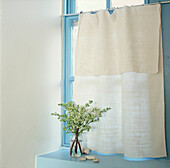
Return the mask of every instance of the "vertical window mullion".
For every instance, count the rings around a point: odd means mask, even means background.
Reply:
[[[71,21],[68,17],[64,17],[64,33],[63,37],[64,45],[63,50],[64,54],[63,59],[63,80],[64,78],[63,87],[63,102],[68,102],[72,100],[72,81],[70,81],[70,76],[72,75],[71,60]],[[67,135],[65,131],[63,131],[62,144],[62,146],[69,146],[69,144],[70,138],[69,140],[70,135]],[[63,113],[66,114],[66,112],[63,108]],[[65,125],[65,123],[62,124]]]
[[[71,6],[71,13],[75,13],[76,11],[76,0],[70,0],[72,1]]]
[[[148,4],[149,2],[149,0],[144,0],[144,4]]]
[[[67,0],[67,11],[66,9],[67,13],[68,14],[75,13],[76,9],[76,0]]]
[[[106,9],[110,9],[111,7],[111,0],[106,0]]]
[[[64,16],[63,19],[63,102],[68,102],[72,100],[73,84],[74,78],[72,72],[72,27],[73,21],[78,20],[78,15],[76,16]],[[64,132],[63,130],[62,145],[63,146],[68,147],[70,142],[70,134],[66,134],[65,130]],[[63,113],[66,114],[66,111],[63,110]],[[66,124],[64,123],[63,123],[64,125]]]

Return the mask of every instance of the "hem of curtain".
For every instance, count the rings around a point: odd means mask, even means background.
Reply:
[[[120,155],[127,158],[138,159],[155,159],[153,158],[157,159],[161,158],[159,159],[167,157],[167,154],[158,155],[150,156],[148,156],[150,155],[141,157],[131,156],[127,155],[122,152],[114,153],[106,153],[108,152],[104,153],[100,152],[93,150],[91,151],[93,152],[100,155],[111,156]]]
[[[124,157],[131,158],[139,159],[148,158],[164,158],[168,156],[165,154],[161,155],[150,156],[138,157],[127,156],[125,154]]]
[[[75,76],[108,76],[117,75],[121,75],[125,73],[131,72],[138,73],[153,74],[158,74],[159,72],[158,68],[157,70],[156,70],[152,72],[141,71],[135,70],[129,70],[116,73],[89,73],[89,74],[82,72],[81,74],[78,70],[77,74],[75,71]]]

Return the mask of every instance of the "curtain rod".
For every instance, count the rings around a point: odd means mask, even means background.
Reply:
[[[131,5],[131,7],[142,6],[150,5],[161,4],[165,4],[170,3],[170,1],[162,1],[164,2],[159,2],[146,4],[136,5]],[[64,16],[75,16],[80,14],[81,13],[87,13],[94,12],[94,13],[99,11],[100,10],[97,10],[93,11],[88,11],[84,12],[82,11],[79,13],[67,14],[61,15]],[[111,10],[123,8],[124,7],[114,7],[112,8],[108,9],[104,9],[101,11],[107,10]]]

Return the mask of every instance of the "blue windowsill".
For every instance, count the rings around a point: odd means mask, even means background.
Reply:
[[[37,168],[83,168],[153,168],[170,168],[170,160],[163,159],[155,160],[149,160],[140,162],[136,162],[130,161],[124,159],[123,155],[99,155],[95,152],[91,152],[90,155],[94,155],[95,157],[100,159],[100,162],[98,163],[92,163],[94,162],[90,160],[84,161],[79,161],[79,158],[70,157],[69,153],[69,149],[65,148],[63,148],[57,151],[44,154],[37,156]]]

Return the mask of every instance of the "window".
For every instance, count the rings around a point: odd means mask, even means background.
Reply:
[[[147,0],[118,0],[65,0],[63,4],[63,55],[63,100],[64,102],[68,102],[72,100],[72,95],[73,91],[72,88],[74,80],[73,72],[74,72],[73,64],[74,60],[77,31],[77,26],[78,16],[79,16],[78,12],[83,11],[91,11],[110,8],[115,7],[121,7],[127,5],[137,5],[145,3],[149,3],[148,2]],[[69,146],[70,140],[70,136],[68,133],[67,136],[63,130],[62,145],[65,146]]]
[[[128,6],[135,5],[139,5],[144,3],[144,1],[142,0],[111,0],[111,6],[114,7],[121,7],[127,5]]]
[[[102,9],[106,9],[106,0],[77,0],[76,3],[76,12],[84,11],[88,11]]]

